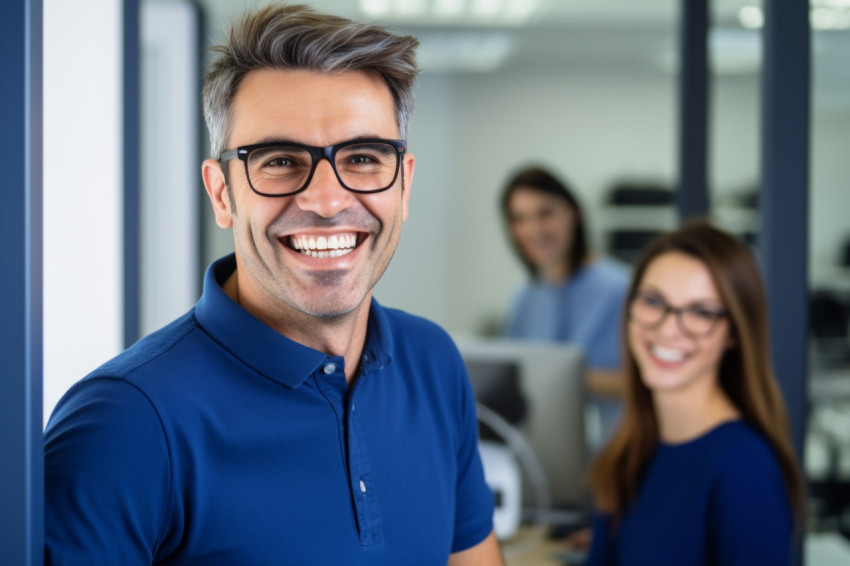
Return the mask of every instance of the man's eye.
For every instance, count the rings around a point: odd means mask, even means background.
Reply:
[[[369,164],[374,163],[376,160],[371,156],[363,154],[359,154],[352,156],[348,158],[349,163],[356,165]]]
[[[293,161],[286,157],[276,157],[267,161],[264,165],[264,167],[287,167],[295,165]]]
[[[311,160],[309,154],[296,149],[277,147],[257,149],[249,155],[248,166],[255,171],[261,170],[269,172],[282,169],[301,168],[309,166]]]

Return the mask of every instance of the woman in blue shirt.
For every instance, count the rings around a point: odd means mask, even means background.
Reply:
[[[543,168],[528,167],[518,171],[508,181],[502,195],[502,211],[511,242],[529,277],[515,294],[505,331],[506,337],[569,343],[582,349],[589,370],[587,381],[589,391],[604,397],[619,397],[624,389],[621,368],[619,330],[625,294],[629,279],[628,268],[614,261],[592,257],[587,241],[585,219],[578,201],[565,183]],[[597,399],[602,419],[601,437],[605,438],[616,423],[619,410],[619,402]]]
[[[804,500],[803,480],[788,437],[784,403],[769,364],[766,298],[757,267],[744,243],[702,221],[693,221],[651,243],[635,265],[625,325],[627,394],[622,422],[593,465],[590,477],[598,510],[587,565],[788,565],[796,516],[801,517]]]

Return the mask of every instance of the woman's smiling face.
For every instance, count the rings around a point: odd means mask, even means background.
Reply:
[[[629,347],[635,358],[644,385],[655,394],[682,391],[706,380],[717,381],[722,356],[731,343],[730,330],[723,303],[708,269],[702,261],[680,252],[668,252],[658,256],[649,263],[637,288],[637,292],[629,307],[628,338]],[[647,323],[659,318],[660,322],[656,324]]]
[[[566,268],[568,250],[573,246],[576,219],[575,213],[566,200],[532,187],[518,187],[512,194],[508,203],[508,219],[511,236],[527,260],[539,270],[557,270]]]

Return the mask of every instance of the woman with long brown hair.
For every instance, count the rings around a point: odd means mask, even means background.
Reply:
[[[590,477],[597,508],[587,566],[658,564],[695,565],[788,564],[795,521],[803,515],[804,483],[788,437],[785,406],[770,365],[766,299],[759,272],[747,247],[741,241],[703,221],[692,221],[650,243],[636,264],[629,290],[625,329],[627,394],[622,422],[591,468]]]

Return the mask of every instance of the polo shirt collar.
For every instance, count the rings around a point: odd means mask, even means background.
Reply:
[[[202,329],[227,350],[257,372],[292,388],[297,388],[309,376],[333,357],[298,343],[282,335],[252,315],[229,297],[220,286],[236,269],[235,253],[218,260],[209,266],[205,275],[202,295],[195,308],[195,317]],[[385,310],[373,299],[371,303],[362,368],[376,366],[382,368],[392,360],[393,342]]]
[[[393,334],[386,310],[372,297],[370,308],[367,329],[367,334],[361,361],[361,372],[373,368],[382,369],[391,362],[394,351],[394,345]]]

